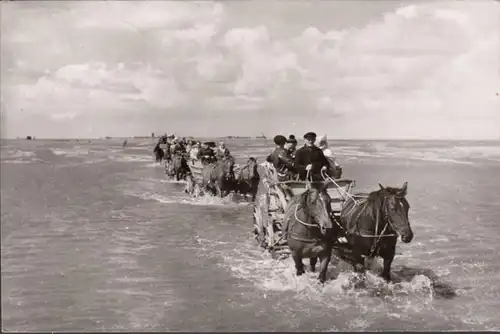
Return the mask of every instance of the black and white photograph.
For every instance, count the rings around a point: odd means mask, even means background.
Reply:
[[[500,331],[500,0],[330,0],[122,1],[8,0],[0,2],[1,332],[241,332]]]

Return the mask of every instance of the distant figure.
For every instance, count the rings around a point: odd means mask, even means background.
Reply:
[[[32,137],[31,136],[27,136],[26,139],[27,140],[32,140]]]
[[[127,145],[127,141],[126,139],[123,143],[123,148],[124,150]]]
[[[155,160],[157,163],[161,163],[164,158],[164,154],[165,155],[163,150],[160,146],[160,144],[157,144],[154,149],[153,152],[155,156]]]

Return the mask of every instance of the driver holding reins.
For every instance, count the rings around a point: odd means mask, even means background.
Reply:
[[[314,145],[316,138],[316,134],[313,132],[309,132],[304,135],[305,145],[296,151],[295,157],[294,166],[299,175],[299,180],[304,181],[325,181],[321,173],[328,172],[330,165],[328,160],[321,149]]]

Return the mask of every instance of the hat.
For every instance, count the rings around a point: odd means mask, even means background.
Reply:
[[[313,140],[316,139],[316,134],[313,132],[309,132],[307,133],[302,137],[305,139]]]
[[[282,135],[278,135],[274,137],[274,143],[277,145],[284,145],[287,141],[286,137],[285,137]]]
[[[293,134],[288,136],[290,137],[287,139],[287,143],[297,144],[297,140],[296,140],[294,135]]]
[[[326,134],[324,135],[323,136],[319,138],[319,143],[318,143],[320,148],[327,147],[327,136]]]
[[[204,145],[206,145],[210,147],[215,147],[216,145],[214,141],[207,141],[209,142],[204,142]]]

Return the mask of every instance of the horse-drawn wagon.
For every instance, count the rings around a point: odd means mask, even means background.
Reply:
[[[301,181],[292,181],[278,182],[276,171],[271,164],[265,163],[263,166],[265,170],[263,177],[263,191],[258,198],[254,206],[254,227],[253,231],[260,246],[270,251],[274,258],[283,258],[290,255],[290,251],[282,231],[284,220],[285,210],[291,198],[305,192],[311,184],[311,182]],[[340,224],[340,215],[346,195],[351,191],[355,184],[354,180],[344,179],[338,179],[333,183],[328,184],[327,192],[331,198],[331,210],[332,220]]]

